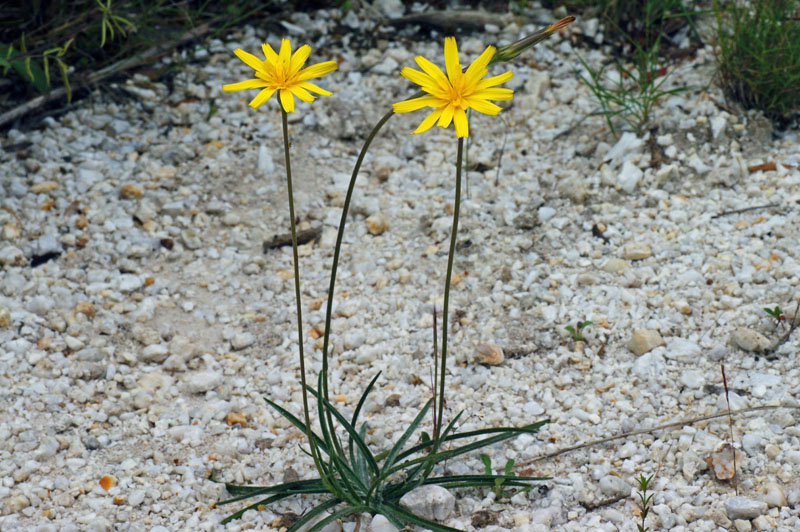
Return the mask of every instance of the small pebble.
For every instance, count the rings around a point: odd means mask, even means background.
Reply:
[[[476,347],[476,352],[478,360],[481,364],[494,365],[501,365],[504,361],[504,354],[502,348],[496,345],[485,343],[479,343]]]
[[[223,377],[222,373],[210,370],[206,370],[195,373],[188,376],[186,381],[188,389],[191,393],[203,393],[213,389],[223,383]]]
[[[636,356],[640,356],[650,351],[659,346],[664,345],[664,341],[658,331],[646,329],[636,329],[631,338],[626,345]]]
[[[741,519],[753,519],[767,512],[767,505],[765,502],[742,496],[733,496],[725,499],[725,507],[728,518],[732,520]]]
[[[761,352],[771,345],[770,341],[765,336],[758,332],[748,328],[741,327],[736,329],[731,333],[730,340],[733,345],[745,351],[752,352]]]
[[[368,217],[365,222],[367,226],[368,231],[373,235],[380,235],[388,228],[388,224],[382,215],[377,213]]]
[[[255,336],[249,332],[242,332],[234,335],[231,339],[231,345],[234,350],[241,350],[246,348],[254,344],[256,340]]]
[[[763,498],[762,498],[769,508],[778,508],[787,506],[787,500],[781,485],[775,482],[768,482],[764,487],[765,492]]]
[[[652,255],[650,244],[646,242],[632,242],[624,245],[621,255],[623,259],[630,260],[644,260]]]
[[[400,500],[400,504],[411,512],[424,518],[440,521],[448,518],[453,513],[455,505],[455,497],[446,489],[437,485],[424,485],[407,492]]]

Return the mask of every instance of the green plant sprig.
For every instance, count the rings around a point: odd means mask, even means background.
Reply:
[[[651,505],[654,494],[652,493],[648,493],[649,486],[654,477],[654,474],[647,477],[641,474],[636,479],[639,489],[637,493],[638,501],[637,501],[640,511],[641,524],[637,524],[637,528],[638,532],[646,532],[650,529],[646,525],[646,521]]]
[[[618,60],[613,62],[617,72],[613,80],[609,81],[605,71],[610,64],[606,64],[597,70],[592,68],[580,55],[576,55],[589,76],[578,73],[579,78],[591,91],[600,105],[600,110],[593,114],[603,116],[612,134],[617,136],[617,128],[614,123],[614,119],[619,118],[640,137],[650,125],[656,105],[663,97],[688,90],[688,87],[663,88],[671,72],[661,61],[659,55],[663,24],[667,11],[660,0],[644,0],[642,22],[644,39],[642,43],[625,32],[621,27],[617,27],[634,49],[632,61],[629,65]],[[673,2],[680,5],[679,0]]]
[[[111,0],[106,0],[105,4],[100,0],[95,0],[101,12],[101,38],[100,47],[104,47],[106,40],[106,35],[108,32],[110,39],[114,39],[114,28],[123,38],[127,36],[126,29],[130,32],[138,31],[136,25],[129,20],[112,12],[111,5]]]
[[[571,325],[565,326],[565,330],[569,332],[574,342],[582,341],[585,339],[582,334],[584,329],[589,326],[592,325],[592,321],[588,320],[583,321],[578,321],[575,328]]]
[[[778,322],[782,324],[785,323],[786,318],[784,313],[779,306],[775,306],[773,310],[767,307],[766,306],[763,310]]]
[[[779,0],[742,3],[730,2],[723,8],[714,0],[716,20],[716,60],[721,84],[727,96],[749,109],[760,109],[771,119],[788,120],[800,111],[800,18],[800,0]]]
[[[504,468],[504,473],[502,478],[497,478],[495,481],[494,487],[492,488],[495,495],[495,500],[499,501],[507,497],[516,493],[517,492],[507,492],[502,488],[506,485],[506,477],[512,476],[511,472],[515,463],[514,459],[507,459]],[[485,473],[487,475],[493,475],[491,459],[488,454],[482,453],[480,457],[484,465]],[[531,489],[531,486],[526,486],[521,490],[524,491]]]
[[[259,508],[298,494],[331,495],[292,525],[286,532],[295,532],[326,511],[341,505],[345,506],[309,528],[307,532],[316,532],[330,522],[330,516],[342,517],[362,512],[382,513],[396,526],[401,527],[410,524],[424,526],[435,532],[450,532],[456,529],[415,516],[398,506],[401,497],[418,486],[435,484],[448,488],[488,487],[494,490],[499,486],[529,488],[531,483],[547,480],[547,477],[528,477],[512,475],[508,463],[504,475],[487,474],[483,475],[423,476],[428,462],[440,463],[452,458],[510,438],[523,433],[536,433],[549,419],[522,427],[485,429],[456,434],[452,431],[461,412],[443,429],[441,441],[451,443],[468,438],[474,441],[442,451],[434,452],[435,441],[429,440],[404,448],[421,424],[432,405],[432,399],[428,401],[399,439],[386,451],[374,453],[365,441],[366,424],[357,429],[361,410],[379,375],[378,373],[371,381],[362,395],[350,420],[316,389],[309,387],[308,392],[316,399],[320,417],[320,432],[309,431],[306,423],[269,399],[265,399],[267,403],[315,443],[320,452],[328,458],[321,462],[328,482],[321,478],[285,483],[273,486],[242,486],[226,483],[226,488],[232,497],[217,504],[224,505],[259,496],[265,497],[226,517],[222,525],[240,517],[247,511]],[[328,413],[337,420],[347,434],[348,455],[338,455],[333,439],[332,427],[327,426]],[[217,483],[216,471],[209,478]],[[398,472],[403,472],[400,481],[395,481]],[[318,376],[318,385],[322,380],[322,372]]]

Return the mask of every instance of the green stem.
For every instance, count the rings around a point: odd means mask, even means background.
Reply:
[[[374,127],[369,134],[362,148],[354,167],[346,194],[336,240],[334,251],[328,295],[323,340],[323,349],[322,369],[323,377],[321,394],[328,401],[328,362],[330,333],[336,277],[345,227],[352,197],[360,168],[370,145],[381,128],[393,115],[394,111],[388,111]],[[328,413],[329,418],[328,425],[333,428],[333,422],[330,413]],[[334,441],[338,443],[338,439],[334,437]]]
[[[453,266],[456,247],[461,194],[461,178],[464,138],[459,136],[458,143],[454,208],[450,244],[446,275],[444,295],[442,325],[442,346],[440,374],[440,386],[438,398],[438,422],[435,428],[435,446],[438,450],[439,441],[444,415],[445,379],[446,371],[449,299]]]
[[[303,338],[302,311],[297,238],[290,159],[287,114],[281,105],[282,126],[284,142],[285,162],[287,182],[293,257],[297,324],[300,370],[304,417],[310,448],[317,470],[322,474],[321,462],[318,450],[312,436],[312,430],[310,419],[305,366]]]

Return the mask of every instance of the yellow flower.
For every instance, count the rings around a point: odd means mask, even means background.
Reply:
[[[338,68],[336,61],[327,61],[302,68],[310,53],[311,48],[307,45],[303,45],[292,56],[290,40],[282,39],[280,51],[276,54],[269,44],[262,44],[262,50],[265,56],[264,61],[238,47],[234,52],[242,61],[255,70],[255,78],[232,84],[223,85],[223,91],[235,91],[253,88],[263,88],[249,104],[252,108],[257,108],[269,99],[275,91],[279,89],[280,103],[286,112],[294,112],[294,96],[308,103],[313,102],[315,98],[308,91],[323,95],[333,94],[306,80],[324,75]]]
[[[419,85],[427,95],[393,104],[393,110],[398,113],[414,111],[426,107],[434,108],[413,133],[419,133],[427,130],[435,124],[446,128],[453,122],[458,137],[468,137],[469,131],[466,110],[471,108],[480,113],[492,115],[498,114],[501,108],[487,100],[509,100],[514,96],[511,89],[493,87],[510,79],[513,75],[512,71],[493,77],[483,79],[487,72],[487,67],[495,52],[495,47],[489,46],[464,72],[459,62],[456,41],[454,37],[445,38],[444,53],[447,76],[435,65],[420,55],[414,59],[424,72],[407,67],[402,70],[401,74],[411,81]]]

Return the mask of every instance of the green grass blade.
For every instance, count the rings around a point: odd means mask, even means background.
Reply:
[[[231,499],[219,502],[218,505],[225,504],[246,498],[269,493],[288,493],[292,494],[299,493],[323,493],[327,489],[320,479],[307,480],[280,484],[272,486],[244,486],[225,483],[225,487],[228,493],[236,497],[236,499]]]
[[[317,391],[310,387],[308,387],[309,392],[317,398],[319,403],[324,406],[325,410],[330,412],[341,424],[355,444],[363,454],[364,457],[367,461],[368,466],[372,474],[377,476],[379,472],[379,468],[375,459],[365,442],[361,437],[358,432],[340,412],[328,401],[321,396]]]
[[[482,439],[454,449],[450,449],[403,462],[394,467],[389,471],[389,475],[412,466],[419,464],[424,464],[432,460],[435,463],[476,450],[489,445],[503,441],[519,434],[536,432],[543,425],[550,420],[543,420],[543,421],[517,428],[504,428],[484,429],[452,435],[448,437],[448,441],[454,441],[460,439],[484,434],[499,433],[497,435]],[[421,450],[431,446],[428,442],[415,446]],[[420,472],[416,468],[409,473],[409,477]]]
[[[496,433],[505,433],[511,430],[511,433],[498,441],[512,437],[517,434],[530,433],[535,433],[544,425],[551,421],[547,419],[520,427],[508,427],[490,428],[449,435],[442,438],[442,442],[450,442],[466,438]],[[410,448],[399,455],[398,460],[419,452],[421,452],[433,445],[433,440],[421,443]],[[491,442],[484,445],[488,445],[495,442]]]
[[[422,483],[428,485],[433,484],[442,486],[446,486],[452,484],[461,484],[465,486],[486,486],[493,487],[496,480],[502,480],[504,486],[511,486],[526,487],[528,482],[529,483],[551,480],[551,477],[532,477],[512,475],[496,475],[477,474],[473,475],[457,475],[437,477],[430,477]]]
[[[423,518],[412,513],[397,505],[382,504],[378,507],[381,513],[388,518],[392,517],[407,524],[412,524],[424,527],[433,532],[464,532],[459,529],[451,527]]]
[[[328,453],[329,459],[328,466],[323,477],[333,494],[341,499],[352,503],[360,500],[360,494],[367,490],[363,485],[353,486],[353,479],[356,484],[361,484],[348,463],[336,436],[334,427],[328,423],[331,418],[331,408],[335,411],[334,407],[312,388],[307,386],[317,400],[318,413],[321,433],[327,448],[331,451]],[[323,372],[318,373],[318,386],[321,387],[323,382]]]
[[[221,524],[227,524],[233,520],[241,518],[243,514],[249,510],[254,509],[256,510],[260,507],[268,505],[293,495],[293,493],[289,493],[287,494],[277,494],[258,501],[231,514],[221,521]],[[336,504],[337,500],[333,499]],[[216,503],[220,505],[224,503]]]
[[[363,483],[365,484],[369,483],[369,474],[367,464],[367,459],[359,448],[358,453],[352,458],[353,468],[356,474],[361,478]],[[363,423],[360,432],[362,440],[366,437],[366,423]],[[352,443],[350,448],[353,449]]]
[[[395,443],[386,457],[381,472],[381,477],[384,478],[387,472],[395,462],[403,447],[416,430],[426,415],[432,404],[432,399],[429,399],[419,413],[399,439]]]
[[[354,412],[351,421],[351,425],[355,427],[357,424],[357,420],[364,403],[368,395],[372,389],[377,380],[380,376],[382,372],[378,372],[375,376],[370,382],[366,388],[360,399]]]
[[[329,408],[335,409],[331,403],[327,402],[327,398],[322,394],[316,395],[318,402],[318,413],[320,420],[321,431],[323,436],[333,453],[343,457],[345,456],[344,452],[335,429]],[[321,370],[318,375],[317,390],[323,390],[324,379],[327,378]],[[313,389],[309,386],[307,386],[308,391]]]
[[[378,372],[368,385],[361,397],[353,414],[351,421],[351,425],[356,428],[358,417],[368,395],[381,373],[382,372]],[[354,452],[353,438],[349,438],[348,445],[348,449],[351,461],[355,466],[356,459]],[[362,439],[364,438],[363,429],[362,431]]]
[[[368,501],[374,490],[380,490],[382,484],[391,473],[392,467],[401,451],[403,446],[415,431],[424,418],[433,403],[432,399],[427,401],[425,405],[400,438],[395,443],[386,457],[382,468],[378,477],[371,487],[368,496]]]
[[[332,498],[325,501],[314,507],[297,520],[286,532],[294,532],[309,522],[322,513],[342,502],[342,501],[336,498]]]
[[[305,423],[285,409],[281,407],[274,402],[267,398],[264,398],[265,401],[300,430],[307,437],[308,433]],[[329,455],[330,453],[329,449],[325,441],[318,435],[312,431],[312,436],[318,448]]]
[[[340,518],[345,516],[368,511],[371,509],[367,506],[361,505],[352,505],[337,511],[322,519],[309,528],[308,528],[306,532],[319,532],[328,524]],[[287,532],[295,532],[301,529],[297,526],[299,521],[287,530]]]

